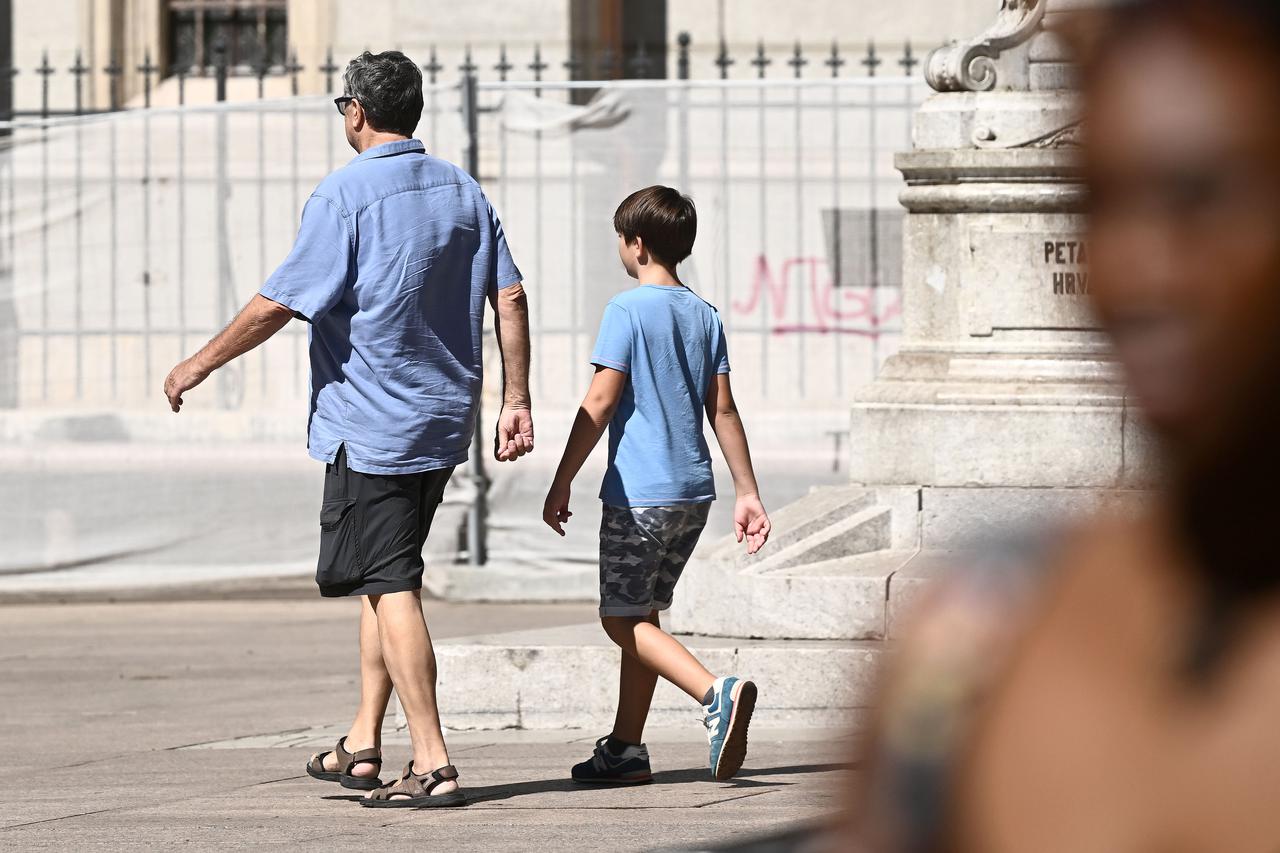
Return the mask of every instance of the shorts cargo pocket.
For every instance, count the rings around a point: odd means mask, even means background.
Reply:
[[[322,588],[351,584],[360,580],[363,572],[360,550],[360,535],[354,499],[343,498],[323,501],[320,515],[321,537],[316,582]]]

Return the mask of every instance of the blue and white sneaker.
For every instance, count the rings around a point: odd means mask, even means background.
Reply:
[[[642,784],[653,781],[647,748],[644,744],[626,747],[620,755],[614,755],[605,747],[607,736],[597,740],[593,755],[590,759],[574,766],[571,771],[572,779],[580,783],[599,784]]]
[[[716,781],[726,781],[737,773],[745,760],[747,741],[747,731],[757,696],[757,688],[754,683],[731,676],[718,678],[713,685],[713,699],[706,709],[704,721],[710,746],[710,768]]]

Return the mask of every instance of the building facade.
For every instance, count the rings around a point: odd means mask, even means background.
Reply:
[[[785,4],[764,0],[493,0],[464,4],[433,0],[0,0],[0,65],[11,64],[17,75],[0,75],[0,86],[10,82],[14,108],[25,112],[111,109],[150,101],[154,106],[178,101],[207,102],[216,98],[215,68],[221,48],[229,69],[228,100],[322,93],[340,84],[334,69],[363,49],[399,48],[420,61],[443,82],[454,80],[469,53],[481,76],[546,79],[675,76],[677,34],[688,33],[691,77],[830,75],[816,57],[829,52],[834,39],[847,52],[861,52],[870,41],[877,43],[888,74],[909,42],[918,55],[960,33],[970,32],[990,16],[994,0],[798,0]],[[786,63],[798,46],[809,57],[808,68]],[[845,75],[873,71],[850,62]],[[770,63],[752,62],[761,47]],[[6,46],[12,63],[3,62]]]

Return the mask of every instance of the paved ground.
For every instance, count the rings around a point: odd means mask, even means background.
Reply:
[[[153,592],[129,601],[60,603],[36,600],[0,605],[0,749],[6,771],[0,775],[0,850],[72,849],[76,850],[336,847],[371,844],[386,850],[411,844],[442,850],[648,850],[756,835],[817,818],[829,810],[845,776],[837,762],[850,750],[839,732],[755,730],[745,772],[728,784],[713,783],[704,773],[705,743],[691,714],[690,727],[648,733],[659,781],[645,788],[601,791],[577,789],[565,779],[568,766],[586,755],[597,732],[454,732],[449,742],[475,805],[446,813],[370,811],[348,801],[348,791],[306,778],[301,768],[310,752],[330,744],[350,713],[356,677],[352,602],[319,602],[302,584],[269,584],[265,596],[248,600],[231,588],[188,588],[179,599]],[[573,623],[592,618],[590,605],[431,605],[428,610],[433,632],[439,638]],[[407,760],[404,733],[387,733],[388,771]]]

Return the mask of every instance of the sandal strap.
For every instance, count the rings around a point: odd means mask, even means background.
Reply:
[[[343,770],[343,773],[349,775],[355,765],[363,763],[370,763],[378,767],[382,766],[382,758],[380,749],[372,747],[349,754],[349,760]]]
[[[356,764],[365,763],[372,763],[381,768],[382,761],[380,749],[373,747],[358,751],[354,753],[348,752],[345,747],[346,735],[338,740],[333,752],[337,758],[338,772],[344,775],[349,775]]]
[[[426,792],[429,796],[435,788],[444,782],[457,780],[459,774],[455,767],[450,764],[432,771],[428,775],[432,780],[430,784],[424,787]]]
[[[345,750],[345,736],[339,738],[333,750],[318,753],[308,762],[308,766],[319,772],[330,772],[324,766],[324,762],[327,756],[334,755],[339,773],[350,773],[352,755]]]
[[[346,772],[349,763],[351,759],[351,755],[345,748],[346,735],[338,739],[333,752],[335,756],[339,772]]]
[[[308,762],[308,766],[318,772],[327,772],[324,767],[324,759],[332,753],[330,751],[326,751],[315,754]]]
[[[377,789],[372,795],[373,799],[388,800],[398,795],[405,795],[411,798],[429,797],[440,784],[458,779],[458,772],[453,765],[448,765],[424,774],[414,773],[412,761],[405,766],[400,777],[396,782]]]

